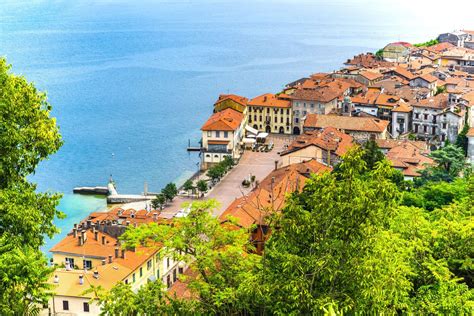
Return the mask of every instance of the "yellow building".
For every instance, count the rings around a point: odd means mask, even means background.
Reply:
[[[107,291],[119,282],[123,282],[131,285],[132,290],[136,291],[147,282],[159,280],[169,287],[177,280],[179,274],[183,272],[184,267],[170,257],[162,255],[163,249],[159,246],[147,248],[139,247],[132,251],[120,249],[118,239],[97,230],[93,226],[87,230],[85,225],[75,226],[73,231],[51,249],[53,255],[52,264],[59,266],[50,281],[53,285],[55,294],[48,304],[49,313],[53,315],[96,315],[100,313],[100,307],[92,301],[93,293],[87,294],[83,293],[92,286],[100,286]]]
[[[246,106],[248,99],[244,97],[232,94],[224,94],[219,96],[218,100],[215,102],[214,107],[214,113],[222,111],[228,108],[230,108],[237,111],[241,113],[245,113]]]
[[[404,62],[408,61],[409,56],[410,52],[413,47],[414,46],[409,43],[405,42],[395,42],[387,45],[383,48],[382,55],[383,59],[387,61],[396,62]]]
[[[247,121],[248,125],[260,131],[269,133],[290,134],[292,133],[292,116],[291,103],[289,97],[283,94],[277,96],[271,93],[267,93],[252,99],[247,103]]]

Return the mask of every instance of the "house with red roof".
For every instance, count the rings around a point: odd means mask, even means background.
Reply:
[[[244,114],[232,108],[227,108],[223,110],[212,114],[201,128],[202,133],[201,148],[202,155],[201,156],[201,169],[205,170],[211,166],[223,161],[225,156],[229,156],[235,159],[240,158],[242,149],[240,144],[243,136],[243,132],[246,122]]]

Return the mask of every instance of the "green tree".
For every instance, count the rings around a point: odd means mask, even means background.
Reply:
[[[159,224],[154,223],[128,229],[122,237],[125,247],[134,247],[138,245],[146,245],[151,247],[157,243],[164,244],[164,254],[190,265],[190,269],[195,272],[186,278],[180,277],[192,293],[192,304],[173,297],[167,297],[174,309],[186,307],[186,313],[207,314],[234,314],[250,310],[252,299],[244,289],[253,280],[251,272],[259,263],[261,257],[246,252],[253,247],[249,242],[248,233],[243,230],[229,229],[218,221],[212,214],[213,209],[217,206],[217,202],[213,200],[195,202],[189,205],[190,211],[186,217],[176,218],[173,225]],[[117,288],[113,296],[107,296],[101,300],[107,313],[112,314],[118,311],[126,309],[132,311],[139,309],[140,304],[132,304],[137,300],[128,287],[122,285]],[[146,300],[144,304],[152,314],[165,314],[167,306],[163,306],[162,300]],[[142,294],[143,297],[153,297],[150,293]],[[190,305],[195,310],[189,311]],[[157,290],[156,296],[161,297]]]
[[[223,176],[226,171],[226,169],[223,164],[220,163],[216,165],[209,168],[206,174],[212,181],[214,183],[216,182]]]
[[[208,188],[207,182],[204,180],[199,180],[197,183],[197,188],[199,192],[203,193],[207,192]]]
[[[161,192],[162,194],[166,199],[166,200],[171,202],[177,194],[178,192],[176,185],[173,183],[168,183],[162,190]]]
[[[467,154],[468,144],[468,140],[467,136],[466,136],[469,131],[469,124],[466,123],[460,133],[458,134],[455,145],[463,149],[464,155],[465,157]]]
[[[446,92],[447,90],[445,86],[438,86],[436,89],[435,95],[441,94]]]
[[[189,179],[183,184],[183,189],[187,191],[189,196],[189,192],[194,190],[193,180]]]
[[[302,192],[291,195],[283,211],[275,215],[272,234],[266,245],[259,281],[254,289],[255,297],[262,293],[263,309],[270,314],[322,314],[331,310],[335,314],[469,314],[472,307],[473,293],[469,288],[470,259],[472,255],[469,239],[473,237],[468,221],[472,221],[472,202],[466,202],[459,208],[450,205],[454,210],[440,210],[436,218],[423,208],[409,207],[400,207],[398,203],[400,194],[392,180],[394,171],[385,160],[377,162],[373,170],[368,170],[363,159],[363,150],[353,149],[345,156],[336,173],[327,173],[314,177],[307,183]],[[471,211],[462,211],[463,216],[453,216],[450,223],[446,221],[446,211],[452,214],[458,214],[469,205]]]
[[[374,169],[377,163],[385,159],[384,155],[375,141],[376,140],[369,140],[364,144],[363,149],[363,153],[362,157],[363,161],[365,161],[367,169],[370,170]]]
[[[417,185],[422,184],[428,181],[453,181],[460,173],[466,166],[466,164],[463,149],[456,146],[452,144],[449,144],[433,152],[429,155],[434,161],[436,165],[434,166],[430,166],[420,172],[422,176],[420,180],[418,180]]]
[[[158,209],[161,210],[165,204],[166,202],[166,196],[165,198],[164,194],[157,194],[155,198],[153,199],[151,203],[154,209]]]
[[[28,82],[24,77],[15,75],[10,72],[10,67],[3,58],[0,58],[0,250],[0,315],[24,314],[33,312],[39,304],[45,303],[50,295],[46,283],[52,269],[47,267],[45,257],[38,248],[44,244],[44,236],[51,237],[58,231],[52,220],[64,216],[56,208],[59,202],[60,196],[56,194],[36,192],[36,186],[27,180],[27,176],[33,173],[39,163],[58,150],[62,143],[55,119],[50,117],[51,107],[47,101],[45,94],[38,91],[33,84]]]

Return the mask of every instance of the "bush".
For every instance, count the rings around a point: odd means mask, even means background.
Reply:
[[[250,185],[250,181],[249,181],[246,179],[242,181],[242,186],[247,187],[251,186]]]

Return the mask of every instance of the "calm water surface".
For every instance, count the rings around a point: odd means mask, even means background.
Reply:
[[[468,26],[470,10],[457,11],[456,17],[450,17],[425,1],[266,1],[197,1],[41,0],[31,1],[3,0],[0,9],[0,54],[7,57],[15,72],[23,74],[41,89],[47,91],[65,142],[60,151],[42,164],[32,178],[42,191],[52,190],[65,193],[60,207],[69,217],[56,223],[64,231],[46,245],[46,250],[89,212],[105,208],[104,199],[71,195],[74,186],[105,185],[111,173],[122,193],[140,193],[146,180],[151,190],[158,190],[169,181],[180,181],[196,171],[197,156],[185,151],[189,139],[196,143],[200,137],[199,128],[209,114],[218,94],[230,92],[252,97],[265,92],[276,92],[286,83],[313,72],[337,69],[344,60],[359,52],[374,51],[389,41],[403,40],[418,42],[433,38],[440,32]],[[473,4],[466,0],[463,5],[472,9]]]

